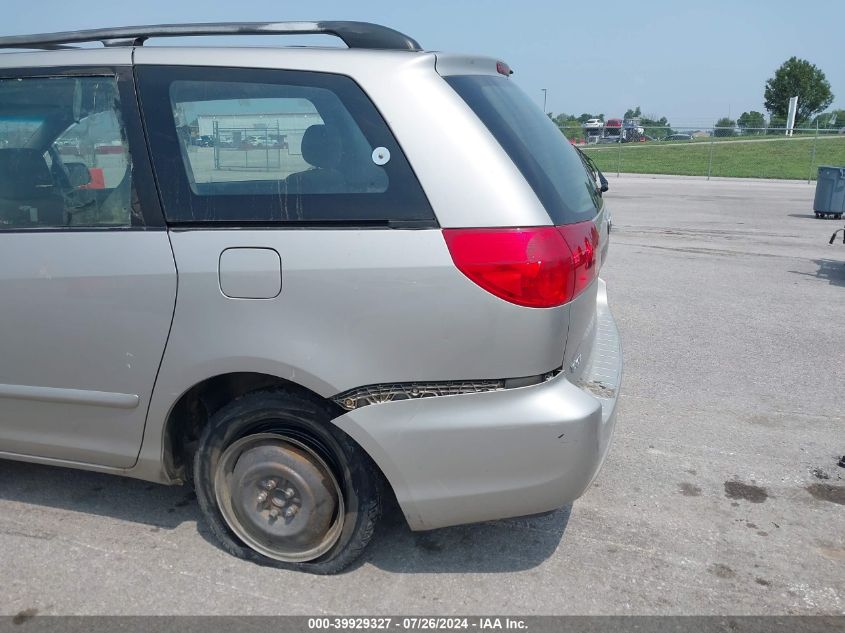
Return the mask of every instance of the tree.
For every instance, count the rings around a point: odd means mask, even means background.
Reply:
[[[561,113],[555,116],[549,115],[553,121],[561,130],[566,137],[571,140],[580,139],[582,135],[582,129],[580,119],[572,115],[564,113]]]
[[[831,111],[821,113],[814,118],[811,123],[811,127],[817,127],[820,129],[837,129],[845,127],[845,110],[841,109],[836,109]]]
[[[565,126],[570,118],[570,114],[562,113],[553,116],[549,113],[550,118],[559,126]]]
[[[584,112],[582,115],[576,118],[574,114],[569,116],[569,119],[574,119],[580,123],[585,123],[591,119],[600,119],[604,121],[604,114],[591,114],[588,112]]]
[[[766,125],[765,118],[762,113],[755,111],[750,111],[748,112],[743,112],[737,121],[738,127],[742,129],[744,134],[762,134]]]
[[[637,105],[635,109],[628,109],[625,113],[623,118],[627,119],[641,117],[642,114],[640,106]]]
[[[766,82],[764,94],[764,106],[771,114],[786,118],[788,114],[788,102],[791,97],[798,96],[798,107],[796,115],[796,126],[805,122],[815,114],[822,111],[832,103],[834,96],[831,91],[830,85],[822,71],[810,62],[793,56],[776,70],[774,76]]]
[[[767,128],[767,134],[772,135],[781,135],[785,134],[786,120],[785,116],[772,115],[770,116]]]
[[[727,117],[722,117],[715,124],[714,136],[719,137],[729,137],[735,135],[735,131],[736,121],[733,120]]]
[[[644,129],[644,134],[653,138],[664,138],[674,133],[670,126],[668,120],[665,116],[659,118],[655,115],[640,116],[640,124]]]

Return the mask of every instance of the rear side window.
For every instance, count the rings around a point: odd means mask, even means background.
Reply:
[[[375,107],[352,79],[339,75],[295,71],[177,67],[138,67],[142,100],[157,174],[168,220],[172,223],[220,222],[225,223],[302,223],[359,224],[401,221],[434,223],[434,215],[407,160]]]
[[[592,219],[601,207],[601,198],[598,194],[594,180],[587,172],[576,151],[552,121],[511,81],[503,76],[451,76],[444,78],[464,100],[487,127],[526,179],[557,226]]]

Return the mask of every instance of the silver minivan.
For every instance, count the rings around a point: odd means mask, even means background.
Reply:
[[[603,178],[513,81],[509,67],[496,59],[422,51],[416,40],[385,27],[349,21],[147,26],[3,38],[0,59],[0,457],[125,475],[166,484],[192,483],[209,528],[224,549],[242,558],[319,573],[339,572],[360,554],[372,535],[385,495],[394,496],[413,531],[546,512],[574,500],[585,491],[605,460],[613,428],[622,366],[619,338],[599,272],[608,252],[609,216],[602,199]],[[348,48],[149,47],[144,40],[174,35],[330,33],[342,39]]]

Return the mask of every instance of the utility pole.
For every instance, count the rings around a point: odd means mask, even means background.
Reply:
[[[541,89],[544,94],[543,107],[544,114],[547,114],[546,108],[547,98],[547,90],[548,89],[545,88]]]

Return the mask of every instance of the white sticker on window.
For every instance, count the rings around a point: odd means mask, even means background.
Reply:
[[[388,149],[384,147],[377,147],[372,154],[372,159],[375,164],[380,166],[386,164],[390,159],[390,153]]]

